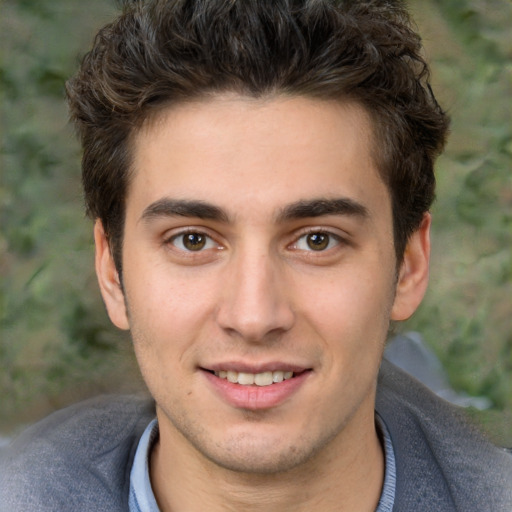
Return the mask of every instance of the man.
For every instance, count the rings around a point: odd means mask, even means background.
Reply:
[[[443,146],[449,121],[432,94],[418,36],[410,28],[407,13],[399,3],[383,2],[195,0],[154,1],[129,4],[120,18],[100,31],[78,74],[68,84],[69,105],[83,145],[83,181],[89,215],[95,220],[96,266],[100,287],[110,318],[117,327],[130,330],[139,365],[154,402],[135,397],[105,397],[58,412],[23,434],[2,458],[1,510],[125,510],[138,511],[313,510],[332,511],[439,510],[510,510],[512,506],[512,457],[484,441],[445,403],[381,358],[390,323],[408,318],[420,303],[428,283],[430,208],[434,192],[433,162]]]

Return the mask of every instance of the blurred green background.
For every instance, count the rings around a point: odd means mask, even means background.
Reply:
[[[80,186],[80,152],[69,125],[63,95],[63,82],[74,72],[96,29],[108,22],[117,10],[110,0],[5,0],[0,4],[1,86],[0,236],[0,434],[7,434],[65,404],[101,392],[138,390],[142,387],[127,335],[112,328],[104,311],[93,273],[92,224],[84,218]],[[454,117],[448,150],[438,163],[438,199],[434,208],[433,256],[430,289],[421,309],[401,330],[418,330],[440,358],[456,391],[489,397],[494,407],[485,412],[469,411],[497,443],[512,446],[512,177],[511,85],[512,81],[512,5],[509,0],[416,0],[409,2],[433,66],[433,86],[441,103]]]

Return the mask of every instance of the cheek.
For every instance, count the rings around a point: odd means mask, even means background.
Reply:
[[[393,299],[393,289],[392,282],[381,280],[375,275],[372,278],[354,274],[350,276],[339,276],[335,282],[323,287],[320,293],[303,294],[303,310],[300,316],[304,319],[303,330],[320,341],[322,347],[321,356],[324,366],[332,375],[336,375],[343,383],[335,384],[356,394],[358,389],[368,378],[376,373],[376,369],[380,363],[389,326],[389,317]]]
[[[125,265],[125,288],[130,310],[141,322],[156,326],[171,324],[178,325],[189,322],[189,318],[199,314],[207,308],[207,304],[211,301],[211,296],[214,285],[212,277],[205,273],[198,275],[185,268],[181,269],[161,261],[154,261],[141,257],[132,259],[131,265]],[[190,321],[189,327],[193,329],[195,322]]]
[[[196,361],[194,339],[196,339],[194,319],[189,316],[190,312],[185,310],[181,301],[174,301],[167,296],[155,293],[147,295],[147,301],[142,296],[143,303],[134,304],[135,298],[128,297],[128,308],[130,315],[131,334],[135,355],[143,378],[152,396],[159,402],[174,401],[174,397],[187,393],[186,385],[188,381],[183,378],[184,373],[194,369],[194,362]]]
[[[216,302],[214,298],[214,283],[209,278],[193,279],[184,273],[172,272],[165,265],[140,265],[138,272],[132,272],[130,276],[135,276],[136,280],[127,279],[125,285],[131,333],[137,358],[144,374],[158,373],[162,379],[169,379],[169,367],[175,368],[174,374],[179,370],[178,365],[186,369],[193,368],[196,360],[195,352],[200,341],[213,337],[212,325],[213,309]]]
[[[380,269],[374,273],[350,271],[343,272],[327,281],[318,281],[312,280],[317,286],[302,286],[301,301],[305,313],[314,318],[316,322],[334,328],[343,326],[356,330],[370,331],[374,327],[379,331],[388,324],[394,296],[394,287],[392,279],[379,275]]]

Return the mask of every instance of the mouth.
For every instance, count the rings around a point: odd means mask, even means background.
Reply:
[[[273,371],[268,371],[257,373],[240,372],[229,370],[222,370],[218,371],[214,371],[213,374],[220,379],[224,379],[234,384],[239,384],[245,386],[249,386],[254,385],[262,387],[280,383],[294,377],[294,372],[281,370]]]
[[[229,363],[207,368],[201,368],[213,391],[225,401],[235,408],[254,411],[274,408],[284,403],[302,388],[313,372],[312,368],[306,368],[293,365],[269,363],[258,367],[241,363]]]

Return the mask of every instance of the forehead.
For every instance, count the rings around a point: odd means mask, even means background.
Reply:
[[[311,99],[303,97],[280,97],[257,99],[225,94],[221,96],[175,105],[162,111],[142,128],[134,137],[133,177],[128,195],[128,206],[135,201],[138,210],[165,196],[180,199],[201,200],[221,206],[235,214],[252,206],[266,212],[269,208],[281,209],[289,203],[312,198],[346,197],[357,200],[364,198],[371,203],[371,193],[388,195],[372,158],[372,134],[370,118],[362,107],[354,103]]]

